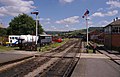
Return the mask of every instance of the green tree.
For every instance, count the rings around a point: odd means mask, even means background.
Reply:
[[[6,28],[0,28],[0,36],[5,36],[7,33]]]
[[[10,35],[10,34],[15,35],[21,35],[34,34],[36,33],[36,24],[34,23],[36,23],[34,19],[33,21],[33,18],[29,16],[28,15],[23,13],[24,14],[17,15],[19,16],[14,17],[14,20],[13,18],[9,24],[10,25],[7,29],[7,34]],[[39,24],[38,25],[38,30],[39,34],[43,32],[42,26]]]

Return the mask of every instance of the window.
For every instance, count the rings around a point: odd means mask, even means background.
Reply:
[[[119,26],[118,33],[120,33],[120,28]]]
[[[12,43],[12,40],[9,41]]]
[[[107,27],[105,29],[105,33],[109,33],[110,30],[109,29],[111,28]]]
[[[111,26],[109,26],[109,28],[108,32],[111,33]]]
[[[15,37],[15,39],[18,39],[18,37]]]
[[[14,37],[11,38],[14,39]]]
[[[45,36],[40,36],[41,39],[45,39]]]
[[[117,27],[112,27],[112,33],[120,33],[120,27],[119,27],[115,26]]]

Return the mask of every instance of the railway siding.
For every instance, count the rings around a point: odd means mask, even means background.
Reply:
[[[51,60],[42,65],[36,69],[24,76],[25,77],[33,77],[40,73],[42,73],[44,70],[45,69],[49,67],[59,59],[60,58],[51,58]]]
[[[80,53],[80,46],[78,46],[82,44],[80,44],[80,40],[71,40],[69,41],[60,47],[54,50],[52,50],[49,52],[44,53],[40,54],[33,54],[36,56],[34,56],[35,58],[34,59],[21,64],[17,65],[14,67],[9,68],[9,70],[2,71],[0,75],[2,77],[8,77],[6,76],[13,77],[35,77],[33,76],[37,77],[44,76],[48,74],[48,71],[51,72],[50,70],[52,70],[53,71],[54,69],[53,75],[51,75],[52,77],[55,76],[59,77],[57,75],[63,76],[65,75],[66,77],[67,73],[66,75],[66,71],[70,73],[78,61],[80,55],[79,51]],[[58,69],[61,71],[56,71]],[[59,72],[55,74],[54,71],[55,72]],[[73,68],[70,68],[71,67]]]
[[[66,49],[67,50],[56,54],[55,55],[54,57],[60,57],[60,59],[54,64],[49,68],[44,71],[44,73],[41,73],[35,76],[36,77],[65,77],[69,76],[72,71],[77,63],[80,57],[79,57],[75,57],[79,55],[80,56],[80,52],[79,54],[80,50],[80,47],[82,46],[78,46],[82,44],[78,43],[82,41],[76,40],[78,41],[74,41],[76,42],[68,48]],[[67,57],[68,55],[69,54],[71,53],[70,57]]]

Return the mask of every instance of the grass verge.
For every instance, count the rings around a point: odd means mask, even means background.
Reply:
[[[93,53],[93,49],[88,49],[88,53]]]
[[[66,42],[70,39],[64,39],[64,41],[60,43],[55,43],[57,42],[47,45],[46,45],[42,47],[41,48],[41,50],[42,52],[51,50],[52,49],[62,45],[66,43],[64,42]],[[17,47],[12,47],[8,46],[10,47],[4,46],[0,46],[0,52],[4,52],[13,50],[18,49],[20,48]],[[40,48],[39,46],[37,49],[38,51]]]
[[[10,47],[4,46],[0,46],[0,52],[4,52],[14,50],[17,48],[15,47]]]
[[[41,46],[41,50],[42,52],[51,50],[52,49],[62,45],[66,43],[69,39],[64,39],[64,41],[60,43],[57,43],[57,42],[47,45],[46,45],[42,47]],[[39,46],[38,49],[39,51]]]

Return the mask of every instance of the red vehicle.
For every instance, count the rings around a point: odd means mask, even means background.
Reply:
[[[59,43],[63,41],[61,40],[63,39],[59,38],[55,41],[58,42],[59,42]]]
[[[54,42],[56,42],[61,43],[62,41],[62,39],[57,37],[53,37],[52,40]]]

